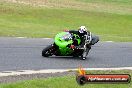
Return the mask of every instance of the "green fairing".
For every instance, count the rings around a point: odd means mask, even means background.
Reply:
[[[59,45],[59,50],[61,55],[68,55],[72,53],[74,51],[66,46],[69,44],[69,45],[73,43],[73,41],[70,33],[68,32],[60,32],[62,33],[58,33],[55,37],[55,43],[58,47]],[[79,36],[75,34],[74,35],[78,42],[79,45],[81,41]]]

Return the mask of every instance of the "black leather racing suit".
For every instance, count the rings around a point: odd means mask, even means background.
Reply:
[[[79,46],[77,41],[73,36],[73,42],[74,40],[73,45],[74,45],[81,48],[84,46],[85,42],[85,40],[84,35],[88,33],[87,32],[81,33],[79,31],[75,30],[69,30],[69,33],[74,34],[80,35],[79,36],[81,40],[81,42]]]

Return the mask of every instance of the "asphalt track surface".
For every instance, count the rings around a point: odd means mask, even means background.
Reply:
[[[121,43],[113,42],[100,42],[93,46],[86,60],[81,60],[80,58],[66,57],[57,57],[55,56],[46,58],[41,56],[41,52],[45,47],[53,42],[53,40],[51,39],[33,38],[27,38],[29,39],[23,38],[16,38],[0,37],[0,71],[8,71],[27,70],[32,70],[51,69],[68,69],[77,68],[81,65],[86,68],[101,68],[120,67],[132,67],[132,42]]]

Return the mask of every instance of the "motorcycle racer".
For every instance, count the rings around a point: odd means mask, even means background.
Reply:
[[[68,32],[72,34],[72,35],[76,34],[79,35],[80,39],[81,39],[81,43],[78,45],[77,39],[73,36],[72,41],[73,39],[73,43],[70,45],[69,45],[71,49],[72,49],[76,52],[73,53],[73,56],[76,56],[80,54],[80,49],[83,50],[84,50],[85,47],[86,49],[85,45],[87,40],[88,40],[87,48],[89,48],[85,50],[87,51],[86,52],[88,53],[91,48],[91,45],[93,45],[99,41],[99,37],[94,35],[84,26],[80,26],[78,30],[70,30],[66,32]],[[87,54],[86,54],[85,54],[83,58],[84,59],[86,59]],[[88,39],[86,37],[88,34],[89,38]]]
[[[85,42],[84,43],[85,40],[84,35],[88,34],[87,33],[87,28],[85,26],[81,26],[81,28],[80,26],[78,30],[69,30],[69,33],[74,34],[78,34],[81,40],[81,44],[78,46],[82,47],[83,47],[83,46]],[[79,45],[77,44],[75,39],[73,35],[73,41],[74,41],[72,46],[71,44],[71,48],[73,48],[74,45],[77,46]]]
[[[81,44],[79,45],[78,45],[76,40],[73,35],[73,38],[72,38],[74,42],[73,43],[71,46],[72,49],[76,47],[74,46],[82,48],[84,46],[85,42],[85,38],[84,37],[87,33],[89,36],[91,32],[84,26],[80,26],[78,30],[70,30],[66,31],[72,34],[75,34],[79,35],[79,36],[81,40]],[[99,41],[99,37],[92,34],[92,36],[91,34],[92,38],[90,42],[90,45],[93,45]]]

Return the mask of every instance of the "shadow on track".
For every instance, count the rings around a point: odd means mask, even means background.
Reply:
[[[91,59],[91,57],[87,57],[87,59],[83,60],[80,58],[82,57],[78,57],[68,56],[52,56],[48,57],[44,57],[42,58],[53,59],[60,60],[58,59],[63,60],[61,59],[67,60],[71,60],[82,61],[89,61],[87,60]]]

